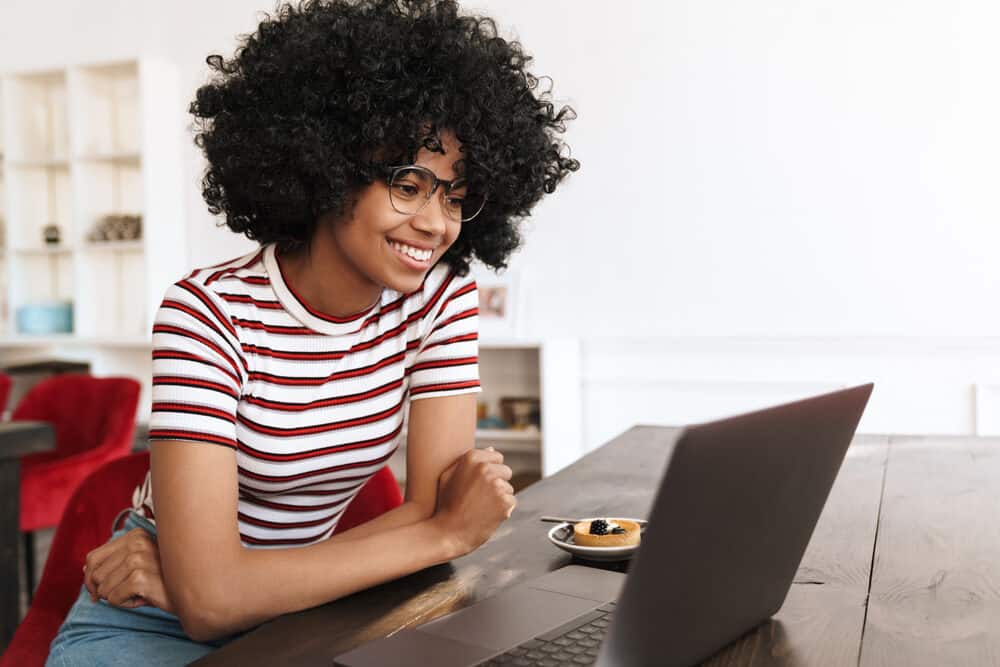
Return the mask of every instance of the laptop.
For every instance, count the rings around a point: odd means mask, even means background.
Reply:
[[[686,666],[696,664],[774,615],[783,603],[874,385],[867,384],[727,419],[689,427],[680,432],[666,465],[641,543],[626,574],[573,564],[516,586],[469,607],[338,656],[335,664],[344,667],[515,665],[597,665],[603,667]]]

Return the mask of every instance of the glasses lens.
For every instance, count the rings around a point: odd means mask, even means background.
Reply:
[[[400,213],[413,214],[421,210],[429,198],[433,184],[433,177],[425,171],[413,168],[402,168],[395,172],[390,183],[390,199],[394,209]]]
[[[462,192],[462,201],[460,207],[460,220],[466,222],[475,218],[482,210],[485,204],[485,196],[483,195],[470,192]]]
[[[445,193],[443,206],[447,214],[454,220],[468,221],[476,217],[482,209],[484,204],[484,198],[480,195],[470,192],[464,179],[458,179],[453,184],[449,192]]]
[[[429,171],[416,167],[403,167],[395,172],[390,183],[390,198],[393,208],[400,213],[415,214],[423,208],[431,196],[435,178]],[[486,197],[470,192],[464,179],[455,180],[450,189],[445,191],[442,185],[440,192],[443,211],[455,221],[469,221],[476,217],[484,207]]]

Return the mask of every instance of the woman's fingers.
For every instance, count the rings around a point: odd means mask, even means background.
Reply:
[[[151,595],[152,577],[157,576],[150,572],[138,569],[128,572],[126,576],[113,587],[109,589],[104,597],[109,603],[115,606],[137,606],[135,598],[141,598],[145,600],[147,595]]]
[[[517,501],[515,496],[509,495],[506,499],[508,507],[506,514],[506,517],[509,519],[517,505]]]
[[[493,476],[505,480],[510,480],[512,476],[512,469],[507,465],[500,463],[495,463],[489,465],[489,473]]]
[[[158,563],[149,561],[135,552],[124,556],[119,562],[117,567],[108,570],[102,577],[98,586],[98,593],[99,597],[110,600],[111,592],[115,590],[134,573],[159,567]]]
[[[496,478],[493,483],[495,487],[501,494],[513,496],[514,490],[511,484],[507,481],[501,478]]]
[[[111,574],[120,568],[125,559],[126,553],[117,553],[109,556],[96,568],[92,570],[88,568],[88,572],[85,578],[85,584],[94,601],[104,596],[102,589]]]
[[[93,599],[106,598],[110,590],[116,588],[132,571],[152,568],[159,569],[159,563],[155,542],[143,529],[137,528],[119,537],[100,548],[88,554],[84,582]]]
[[[88,563],[84,581],[85,586],[91,594],[91,598],[95,600],[101,597],[100,589],[102,585],[106,580],[111,572],[119,568],[127,555],[128,551],[124,544],[120,544],[117,550],[110,552],[105,552],[101,561],[95,561],[95,566]]]
[[[503,454],[497,451],[493,447],[489,447],[481,450],[471,450],[478,454],[478,458],[489,463],[502,463],[504,459]]]
[[[105,598],[112,605],[128,608],[150,605],[171,613],[173,611],[166,594],[162,573],[157,562],[151,562],[138,569],[133,569],[115,586],[109,590]]]

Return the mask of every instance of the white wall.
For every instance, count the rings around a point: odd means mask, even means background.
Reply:
[[[519,333],[536,337],[578,336],[584,339],[584,401],[589,407],[602,399],[603,364],[635,336],[668,353],[653,356],[635,372],[634,382],[674,405],[669,419],[685,420],[754,404],[756,380],[812,387],[880,376],[869,422],[881,430],[974,432],[975,385],[995,359],[1000,309],[993,307],[1000,282],[1000,196],[1000,88],[994,67],[1000,60],[1000,4],[990,0],[840,0],[761,0],[635,0],[610,3],[579,0],[475,0],[466,6],[484,9],[521,38],[536,58],[535,73],[553,76],[556,99],[573,104],[580,116],[567,136],[583,166],[557,195],[537,208],[525,248],[514,261],[520,284]],[[7,0],[0,30],[0,70],[18,70],[152,54],[174,61],[190,94],[205,77],[204,56],[211,52],[232,53],[235,34],[251,30],[266,3],[249,0],[135,2]],[[191,144],[186,145],[189,257],[193,266],[217,261],[249,249],[249,243],[214,227],[199,196],[200,158]],[[713,401],[719,393],[683,390],[685,381],[749,388],[732,401]],[[591,424],[587,439],[642,416],[625,411],[606,425]],[[780,350],[804,344],[815,361],[796,367]],[[896,364],[878,361],[901,347],[907,351]],[[709,360],[734,359],[723,367]]]

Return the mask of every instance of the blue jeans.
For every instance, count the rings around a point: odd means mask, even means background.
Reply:
[[[162,667],[185,665],[207,654],[236,637],[207,643],[196,643],[186,635],[177,617],[155,607],[146,606],[130,609],[115,607],[102,600],[92,602],[88,590],[82,586],[80,594],[64,621],[51,645],[46,667],[95,667],[99,666],[120,667],[143,665]],[[113,539],[136,527],[142,528],[156,537],[155,524],[129,510],[123,528],[112,533]]]

